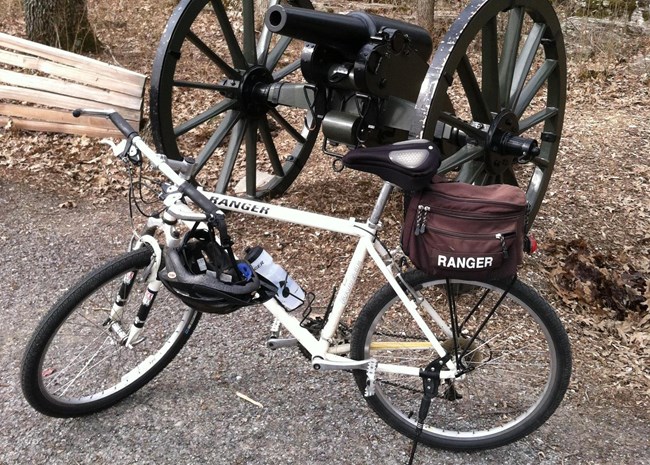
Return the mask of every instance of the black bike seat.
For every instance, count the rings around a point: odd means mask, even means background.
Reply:
[[[428,185],[440,166],[441,156],[439,149],[430,141],[419,139],[417,140],[409,140],[387,145],[365,148],[359,148],[349,151],[342,159],[343,165],[349,168],[374,174],[406,191],[419,191]]]

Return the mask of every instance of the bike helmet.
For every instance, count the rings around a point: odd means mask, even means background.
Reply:
[[[260,280],[247,261],[235,259],[224,247],[217,243],[213,232],[202,229],[194,229],[185,234],[180,247],[168,247],[165,251],[165,266],[159,273],[159,278],[166,287],[187,305],[200,311],[208,313],[227,314],[243,307],[260,303],[272,297],[272,290],[260,287]]]

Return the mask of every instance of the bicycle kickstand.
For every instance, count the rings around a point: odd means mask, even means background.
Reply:
[[[440,383],[440,373],[442,368],[450,358],[449,353],[443,357],[433,360],[424,370],[420,370],[420,376],[423,380],[423,397],[419,408],[415,434],[412,446],[408,465],[412,465],[420,436],[423,430],[424,424],[429,411],[432,399],[437,396]]]

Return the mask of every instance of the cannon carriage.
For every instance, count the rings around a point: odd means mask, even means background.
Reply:
[[[219,0],[183,0],[173,12],[162,36],[153,67],[151,98],[151,122],[157,149],[171,157],[195,156],[195,173],[199,173],[208,162],[216,164],[220,173],[215,188],[219,192],[231,191],[238,185],[245,195],[256,198],[281,195],[297,177],[322,134],[322,151],[337,158],[341,147],[374,146],[418,137],[435,141],[445,156],[441,170],[461,181],[478,184],[508,183],[521,186],[527,193],[531,223],[540,206],[554,167],[561,135],[566,93],[566,59],[562,34],[556,13],[547,0],[472,0],[458,16],[436,49],[426,29],[395,19],[359,12],[340,14],[314,10],[311,1],[271,1],[262,25],[257,24],[253,0],[242,0],[240,9]]]

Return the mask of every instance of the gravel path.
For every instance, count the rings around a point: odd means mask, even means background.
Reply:
[[[71,209],[58,207],[69,199],[59,194],[10,183],[0,178],[0,239],[2,246],[1,270],[6,280],[0,291],[3,329],[0,344],[0,464],[106,464],[110,463],[205,464],[406,464],[410,443],[372,416],[348,373],[323,374],[314,372],[294,348],[270,353],[264,345],[271,321],[261,308],[248,309],[224,317],[206,316],[182,353],[155,381],[113,409],[86,418],[61,420],[48,418],[34,412],[22,398],[18,378],[23,345],[39,319],[60,292],[97,263],[123,250],[128,233],[125,227],[126,209],[124,203],[95,207],[80,201]],[[636,410],[622,399],[612,399],[609,405],[593,405],[584,393],[570,392],[557,413],[537,432],[518,443],[496,450],[470,454],[451,453],[420,447],[415,463],[467,464],[584,463],[650,464],[648,412]],[[238,390],[263,404],[262,409],[235,396]]]

